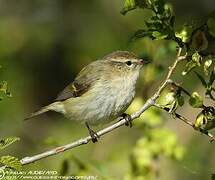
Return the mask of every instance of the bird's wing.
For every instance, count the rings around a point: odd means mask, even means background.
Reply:
[[[74,97],[79,97],[83,94],[89,89],[90,85],[91,84],[85,84],[85,85],[74,83],[76,82],[74,82],[70,84],[61,92],[59,94],[55,100],[56,101],[63,101],[69,98],[73,97],[76,98]]]
[[[96,62],[90,64],[81,70],[80,72],[73,82],[66,87],[57,97],[55,100],[56,101],[63,101],[69,98],[74,97],[79,97],[88,91],[100,77],[101,71],[98,67],[98,61],[94,61]],[[96,65],[96,69],[95,67]]]

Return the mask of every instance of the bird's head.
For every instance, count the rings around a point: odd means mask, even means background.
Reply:
[[[148,61],[142,59],[138,57],[134,53],[126,51],[116,51],[112,53],[105,56],[103,59],[107,61],[112,67],[118,71],[121,71],[127,73],[139,72],[142,66],[149,63],[148,62]]]

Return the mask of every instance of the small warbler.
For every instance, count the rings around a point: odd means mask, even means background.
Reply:
[[[131,103],[135,95],[135,87],[138,76],[139,78],[139,73],[142,66],[148,62],[139,58],[133,53],[126,51],[117,51],[103,57],[102,59],[95,61],[91,63],[82,69],[73,82],[66,87],[58,96],[53,103],[40,109],[41,110],[32,113],[30,117],[25,119],[28,119],[48,111],[55,111],[63,114],[69,119],[85,123],[93,142],[97,142],[98,135],[88,125],[95,125],[109,122],[121,116],[127,120],[127,126],[130,121],[129,118],[131,116],[124,114],[125,111]]]

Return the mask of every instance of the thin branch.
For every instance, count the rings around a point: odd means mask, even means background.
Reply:
[[[158,89],[153,96],[146,101],[146,102],[139,111],[136,112],[131,115],[131,121],[141,116],[142,113],[155,104],[155,102],[158,98],[163,90],[167,85],[168,84],[172,82],[171,79],[170,79],[178,63],[182,60],[186,59],[186,54],[183,56],[181,56],[182,48],[179,48],[176,59],[175,60],[172,66],[169,67],[169,70],[166,77]],[[29,157],[24,157],[24,158],[20,160],[21,164],[24,165],[32,163],[44,158],[58,154],[66,151],[67,150],[72,149],[79,146],[86,144],[87,144],[93,139],[89,136],[86,137],[71,143],[61,146],[55,148],[45,152]],[[115,123],[97,132],[97,133],[100,137],[122,126],[127,122],[125,121],[127,120],[123,119],[122,120]]]
[[[172,113],[169,112],[169,108],[166,108],[158,104],[154,104],[154,106],[160,109],[164,110],[170,114],[172,114],[175,119],[175,117],[177,118],[190,126],[195,130],[201,132],[203,134],[204,134],[209,137],[211,142],[214,141],[215,141],[215,137],[210,133],[208,131],[201,128],[197,129],[193,123],[183,116],[177,113],[176,112]]]

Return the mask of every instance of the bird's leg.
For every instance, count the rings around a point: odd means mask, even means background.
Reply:
[[[90,125],[86,122],[85,124],[87,128],[92,139],[93,144],[94,143],[98,141],[99,135],[88,126]]]
[[[126,122],[125,125],[130,127],[131,128],[132,127],[131,116],[128,114],[124,113],[121,115],[121,119],[125,119]]]

